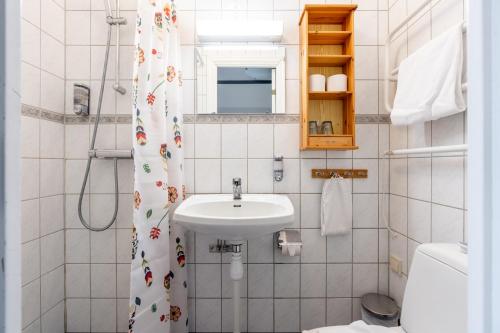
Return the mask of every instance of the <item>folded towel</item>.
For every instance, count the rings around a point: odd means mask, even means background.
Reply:
[[[372,325],[368,325],[364,322],[360,320],[354,322],[349,325],[343,326],[334,326],[318,328],[307,331],[303,331],[303,333],[387,333],[389,329],[385,327]]]
[[[446,32],[432,40],[402,61],[399,67],[397,90],[391,115],[392,125],[407,125],[419,122],[434,120],[464,111],[466,107],[461,86],[462,82],[463,58],[463,42],[462,23],[450,29]]]
[[[340,178],[330,178],[324,182],[321,200],[321,236],[343,234],[349,232],[352,226],[352,196],[351,181]]]

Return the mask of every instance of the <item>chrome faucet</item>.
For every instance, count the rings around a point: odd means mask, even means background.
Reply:
[[[236,177],[232,179],[233,187],[233,199],[236,200],[241,200],[242,189],[241,188],[242,183],[241,179],[242,178]]]

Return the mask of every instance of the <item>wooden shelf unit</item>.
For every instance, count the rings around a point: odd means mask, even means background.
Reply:
[[[354,5],[305,5],[299,22],[300,38],[300,57],[301,141],[300,145],[302,150],[319,149],[342,150],[351,150],[359,148],[355,145],[354,70],[354,12],[358,6]],[[309,92],[309,75],[314,74],[322,74],[327,76],[342,73],[347,74],[347,92]],[[331,121],[333,126],[333,135],[317,134],[309,135],[309,121],[317,121],[320,126],[323,121]]]

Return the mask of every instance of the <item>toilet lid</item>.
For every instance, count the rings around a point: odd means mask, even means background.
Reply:
[[[371,314],[377,317],[385,319],[390,318],[396,317],[399,313],[399,308],[394,300],[387,296],[379,294],[373,293],[369,293],[362,296],[361,303],[362,307]]]

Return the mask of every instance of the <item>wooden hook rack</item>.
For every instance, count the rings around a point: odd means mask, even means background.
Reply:
[[[335,174],[343,178],[368,178],[368,169],[312,169],[312,178],[321,178],[326,179],[330,178]]]

